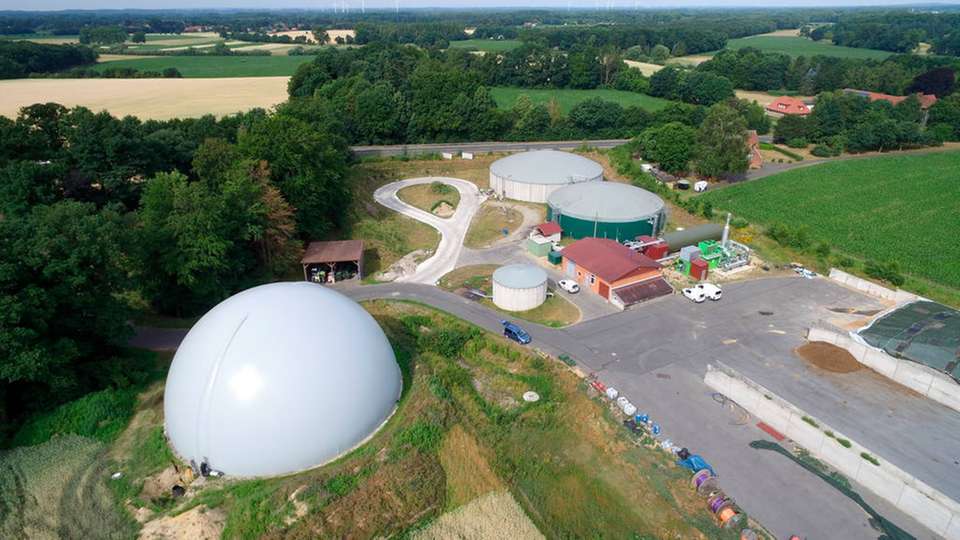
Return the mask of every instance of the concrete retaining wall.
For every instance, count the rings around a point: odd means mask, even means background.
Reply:
[[[920,297],[916,295],[900,289],[893,290],[834,268],[830,269],[829,278],[834,281],[872,296],[899,303],[916,300]]]
[[[847,437],[816,418],[811,417],[798,408],[726,366],[709,366],[704,382],[710,387],[736,402],[747,411],[794,441],[813,455],[889,502],[936,533],[950,540],[960,540],[960,504]],[[876,459],[879,465],[875,465],[860,454],[867,453]],[[849,440],[850,448],[840,445],[839,440]],[[832,431],[833,437],[827,437],[826,431]]]
[[[810,329],[806,338],[810,341],[821,341],[830,343],[847,350],[857,361],[894,381],[954,410],[960,411],[960,385],[947,375],[936,370],[912,361],[893,357],[883,351],[858,342],[848,335],[828,329],[815,327]]]

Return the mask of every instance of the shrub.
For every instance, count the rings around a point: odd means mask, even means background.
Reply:
[[[478,334],[477,330],[473,328],[468,329],[458,328],[443,328],[426,334],[421,334],[419,341],[420,346],[427,350],[434,352],[446,358],[456,358],[467,342]]]
[[[842,446],[846,448],[851,448],[852,444],[849,440],[842,438],[836,438],[836,441]]]
[[[424,453],[434,453],[439,447],[443,436],[444,430],[440,425],[419,421],[398,432],[394,439],[395,446],[390,450],[391,457],[396,459],[404,456],[410,447],[414,448]]]
[[[834,261],[835,265],[841,268],[847,269],[852,268],[856,265],[856,261],[848,256],[843,255],[835,257]]]
[[[749,222],[745,219],[740,217],[736,217],[731,220],[731,226],[737,229],[741,229],[745,228],[749,226]]]
[[[896,261],[880,262],[869,260],[864,264],[864,271],[868,276],[878,280],[885,281],[897,287],[903,285],[905,279],[900,272],[900,266]]]
[[[787,141],[786,143],[787,147],[799,149],[806,148],[808,145],[808,141],[804,138],[795,138]]]
[[[705,218],[710,219],[714,216],[714,211],[712,202],[708,200],[704,200],[701,206],[701,213]]]
[[[818,157],[832,157],[833,153],[830,148],[824,145],[815,145],[811,151],[811,154]]]
[[[819,242],[815,248],[815,253],[819,256],[825,258],[829,256],[831,252],[831,248],[829,244],[824,242]]]
[[[443,182],[435,181],[430,184],[430,189],[432,193],[440,195],[445,195],[453,192],[455,188]]]
[[[876,466],[880,465],[879,461],[874,457],[868,453],[864,452],[861,452],[860,456],[864,459],[870,462]]]
[[[811,418],[808,416],[803,416],[802,419],[803,421],[816,428],[820,427],[819,426],[816,421],[815,421]]]
[[[772,239],[782,246],[802,249],[808,246],[810,242],[809,236],[805,227],[774,223],[767,228],[767,235]]]

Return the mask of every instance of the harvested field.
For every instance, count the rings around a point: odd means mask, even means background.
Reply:
[[[352,29],[330,29],[325,31],[328,35],[328,39],[327,43],[335,43],[337,37],[342,37],[344,40],[348,37],[356,37],[356,32]]]
[[[630,60],[623,61],[631,68],[639,69],[643,75],[648,77],[654,74],[663,68],[661,65]]]
[[[438,518],[430,527],[412,537],[418,540],[438,540],[454,538],[468,540],[496,540],[504,538],[523,540],[545,538],[508,491],[490,493]]]
[[[95,111],[106,110],[116,116],[134,115],[144,120],[152,119],[161,120],[182,117],[198,117],[208,114],[222,116],[259,107],[268,108],[287,100],[286,88],[288,77],[254,77],[248,78],[201,79],[24,79],[0,81],[0,95],[5,96],[0,105],[0,115],[15,117],[21,107],[41,102],[57,102],[68,107],[83,106]]]
[[[315,39],[312,31],[302,30],[290,30],[292,31],[273,32],[268,35],[273,36],[287,36],[291,38],[291,39],[295,39],[301,36],[305,38],[307,43],[316,43],[316,39]]]
[[[849,373],[857,371],[864,367],[846,350],[830,343],[815,341],[804,345],[796,349],[797,355],[816,367],[835,373]]]

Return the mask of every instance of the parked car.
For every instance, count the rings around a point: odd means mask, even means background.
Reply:
[[[702,181],[697,181],[694,185],[694,191],[697,192],[703,192],[707,190],[709,185],[707,181],[701,180]]]
[[[507,338],[513,340],[520,344],[528,344],[532,341],[531,338],[527,332],[517,325],[505,320],[500,322],[504,326],[503,335]]]
[[[808,279],[812,279],[818,275],[816,272],[812,271],[797,263],[791,263],[790,265],[797,274],[803,277]]]
[[[713,301],[717,301],[721,299],[722,295],[722,291],[721,287],[715,284],[707,283],[701,283],[693,287],[702,291],[706,297]]]
[[[690,288],[686,288],[682,290],[683,295],[695,303],[700,303],[704,302],[706,298],[706,294],[702,290],[695,287]]]
[[[569,293],[574,294],[578,293],[580,290],[579,284],[573,280],[564,279],[557,282],[557,284],[560,288]]]

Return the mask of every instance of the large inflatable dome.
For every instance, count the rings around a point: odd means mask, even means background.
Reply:
[[[269,476],[295,472],[323,464],[354,448],[379,429],[394,410],[402,388],[401,376],[391,346],[376,321],[353,300],[320,285],[309,283],[277,283],[249,289],[220,303],[198,321],[178,348],[167,378],[164,400],[166,433],[175,451],[193,465],[235,476]]]

